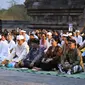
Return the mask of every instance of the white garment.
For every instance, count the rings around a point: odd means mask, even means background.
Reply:
[[[0,60],[2,61],[7,58],[8,55],[10,54],[9,47],[8,43],[5,41],[0,41]]]
[[[8,42],[9,41],[5,40],[3,42],[8,44]]]
[[[11,61],[18,62],[25,58],[26,56],[29,52],[29,45],[28,47],[27,42],[24,42],[20,47],[19,45],[15,46],[15,47],[12,52],[8,57],[7,60]],[[14,59],[15,55],[17,55],[16,59],[15,57]]]
[[[50,39],[50,42],[47,38],[46,43],[46,50],[43,52],[47,52],[48,49],[51,45],[52,47],[52,39]]]
[[[77,43],[77,40],[76,36],[73,36],[72,39],[74,39]]]
[[[8,43],[9,45],[9,50],[11,51],[15,46],[15,42],[12,40]]]
[[[61,46],[59,47],[62,47],[63,46],[65,42],[62,40],[61,42]]]
[[[85,40],[79,45],[82,46],[85,44]]]
[[[42,45],[42,40],[40,40],[40,47],[48,48],[46,47],[47,45],[46,41],[44,45]]]
[[[25,34],[26,41],[28,42],[29,38],[30,39],[29,35]]]
[[[77,37],[73,37],[74,40],[75,38],[76,43],[80,45],[82,43],[83,39],[80,35]]]
[[[38,35],[37,37],[34,33],[34,38],[38,39]]]

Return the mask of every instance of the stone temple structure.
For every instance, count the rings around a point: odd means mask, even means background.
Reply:
[[[72,24],[74,29],[77,29],[83,26],[85,22],[84,23],[85,19],[83,18],[85,18],[84,13],[85,15],[85,10],[84,12],[85,6],[85,0],[25,0],[25,6],[27,9],[27,11],[28,15],[32,17],[32,19],[29,25],[30,28],[44,29],[42,28],[51,29],[64,30],[68,30],[69,26],[69,24]]]

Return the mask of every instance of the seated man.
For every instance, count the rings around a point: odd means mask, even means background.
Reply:
[[[42,57],[44,53],[44,50],[43,49],[39,47],[39,41],[40,40],[36,39],[32,41],[31,49],[25,59],[22,60],[18,65],[19,67],[23,67],[30,68],[34,67],[36,63],[37,64],[39,61],[40,63],[40,60]]]
[[[11,53],[6,59],[6,60],[3,61],[2,64],[8,65],[9,68],[10,66],[13,67],[14,67],[16,63],[20,62],[22,59],[26,58],[26,56],[29,52],[29,47],[25,41],[24,36],[20,35],[17,36],[17,41],[18,43],[15,47]]]
[[[33,34],[30,34],[30,38],[27,43],[28,43],[28,44],[30,48],[30,50],[31,50],[33,42],[33,41],[37,40],[36,39]]]
[[[64,60],[64,64],[62,66],[63,71],[69,74],[77,73],[78,72],[82,72],[84,69],[84,67],[82,59],[81,53],[76,47],[76,41],[74,40],[70,40],[69,43],[69,49],[67,53],[66,58]]]

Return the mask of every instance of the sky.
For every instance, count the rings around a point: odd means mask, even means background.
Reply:
[[[0,0],[0,9],[5,8],[3,9],[8,9],[10,7],[10,3],[9,2],[13,0]],[[25,0],[14,0],[19,4],[23,4]]]

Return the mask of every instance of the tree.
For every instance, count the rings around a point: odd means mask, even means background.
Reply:
[[[10,8],[11,7],[17,4],[16,0],[10,0],[8,3],[10,4]]]
[[[31,17],[28,16],[25,8],[24,5],[15,5],[11,7],[7,10],[4,9],[0,10],[0,19],[5,20],[31,20]]]

